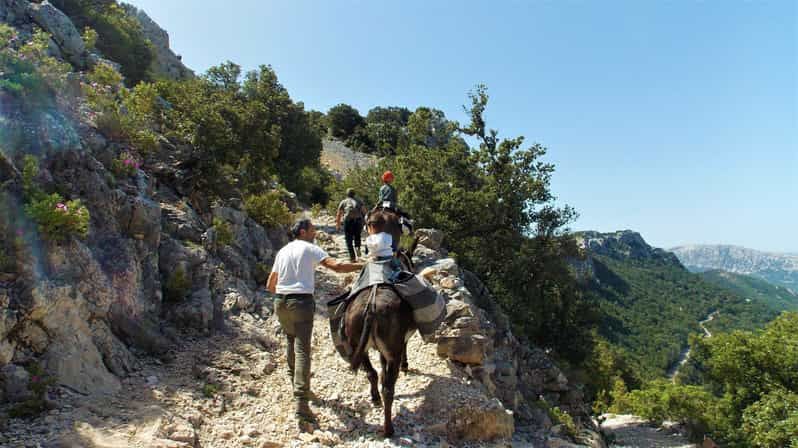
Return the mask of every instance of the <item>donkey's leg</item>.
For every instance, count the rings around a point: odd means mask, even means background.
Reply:
[[[392,422],[392,405],[394,397],[395,386],[399,373],[400,363],[399,359],[387,360],[386,369],[383,374],[383,378],[382,391],[384,407],[384,425],[383,430],[385,437],[391,437],[394,433],[394,428]]]
[[[363,357],[362,363],[362,367],[365,371],[368,379],[370,383],[370,391],[372,403],[377,406],[381,405],[382,403],[379,392],[378,385],[378,375],[376,371],[372,365],[369,358],[368,353],[365,353]]]

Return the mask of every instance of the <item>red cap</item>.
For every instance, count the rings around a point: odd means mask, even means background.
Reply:
[[[394,179],[394,175],[390,170],[383,173],[382,178],[383,182],[392,182]]]

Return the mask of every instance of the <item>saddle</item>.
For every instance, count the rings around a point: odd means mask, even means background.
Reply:
[[[410,272],[402,270],[393,257],[386,257],[386,259],[373,261],[366,265],[352,288],[334,299],[327,303],[330,320],[331,336],[337,351],[348,362],[355,348],[348,344],[345,334],[345,321],[344,317],[347,307],[360,292],[371,287],[369,302],[373,302],[378,287],[389,287],[412,308],[414,321],[421,337],[426,342],[433,342],[435,331],[445,316],[445,299],[420,277]]]

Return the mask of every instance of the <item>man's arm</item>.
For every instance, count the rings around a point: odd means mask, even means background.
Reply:
[[[340,206],[339,207],[337,211],[335,220],[336,224],[336,231],[340,231],[341,225],[341,220],[343,213],[343,212]]]
[[[339,261],[331,257],[326,257],[319,263],[323,266],[336,272],[343,273],[353,272],[358,271],[363,268],[364,264],[362,263],[355,263],[349,262]]]
[[[278,280],[278,276],[277,272],[271,272],[268,278],[267,283],[267,288],[271,293],[276,294],[276,285]]]

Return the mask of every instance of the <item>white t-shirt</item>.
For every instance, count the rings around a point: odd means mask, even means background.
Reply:
[[[272,272],[276,272],[278,277],[276,287],[276,294],[313,294],[315,289],[314,272],[317,265],[324,259],[328,257],[327,253],[319,247],[306,241],[297,239],[284,246],[278,253],[272,268]]]
[[[371,253],[376,257],[391,256],[393,253],[392,246],[392,235],[384,232],[370,235],[366,238],[365,243]]]

